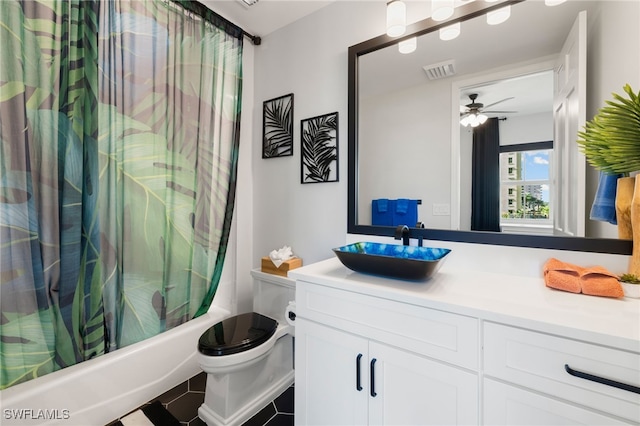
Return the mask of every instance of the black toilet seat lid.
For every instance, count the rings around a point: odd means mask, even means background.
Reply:
[[[256,347],[265,342],[275,333],[278,323],[273,319],[254,312],[233,316],[220,322],[211,327],[201,335],[198,344],[198,350],[205,355],[212,356],[219,356],[228,355],[245,351]]]

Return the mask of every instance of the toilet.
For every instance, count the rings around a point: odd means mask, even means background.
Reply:
[[[254,296],[253,311],[228,318],[212,326],[201,335],[198,344],[197,359],[201,368],[207,375],[204,403],[198,408],[198,415],[208,425],[241,425],[293,384],[294,379],[293,358],[293,321],[288,316],[294,317],[295,281],[288,278],[269,274],[258,271],[252,271],[254,282]]]

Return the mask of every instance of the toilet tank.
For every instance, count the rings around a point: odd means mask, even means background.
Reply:
[[[280,323],[285,323],[285,310],[290,301],[295,301],[295,280],[289,278],[262,272],[259,270],[252,270],[251,274],[253,278],[253,311],[272,318],[276,320]]]

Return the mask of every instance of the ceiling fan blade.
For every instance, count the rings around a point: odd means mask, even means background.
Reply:
[[[514,97],[508,97],[503,99],[488,105],[484,106],[484,109],[490,108],[490,107],[506,101],[512,99],[514,99]]]
[[[481,111],[486,114],[489,113],[495,113],[499,114],[506,113],[518,113],[518,111],[498,111],[493,110],[489,111]]]
[[[466,107],[462,105],[460,105],[459,109],[461,110],[458,112],[462,113],[460,114],[468,112]]]

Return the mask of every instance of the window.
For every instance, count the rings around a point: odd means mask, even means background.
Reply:
[[[501,210],[501,222],[520,226],[542,225],[550,228],[552,207],[551,169],[550,164],[552,160],[553,142],[538,142],[517,145],[501,146],[500,163],[501,198],[500,202]]]

